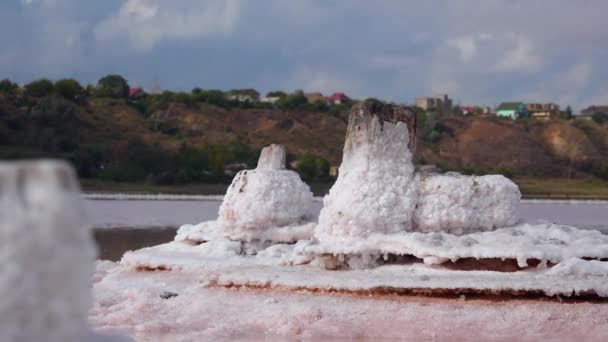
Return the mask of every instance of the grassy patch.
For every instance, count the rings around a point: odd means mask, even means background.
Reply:
[[[531,198],[557,198],[602,199],[608,199],[608,181],[593,178],[585,179],[530,178],[526,177],[524,178],[517,178],[514,180],[519,186],[524,197]]]
[[[201,195],[224,195],[229,184],[218,184],[196,183],[177,185],[158,185],[143,183],[128,183],[108,181],[93,179],[81,179],[81,186],[84,192],[109,193],[152,193]],[[315,196],[323,196],[328,193],[334,182],[329,183],[313,183],[309,184]]]
[[[585,199],[608,199],[608,182],[597,179],[556,179],[524,177],[513,179],[519,186],[524,198]],[[196,183],[180,185],[157,185],[142,183],[124,183],[87,179],[83,179],[81,183],[83,190],[87,192],[118,193],[151,193],[184,194],[224,195],[229,184],[216,184]],[[332,182],[321,183],[317,182],[309,184],[315,196],[325,196],[333,184]]]
[[[197,183],[177,185],[158,185],[143,183],[129,183],[106,181],[91,179],[81,179],[81,186],[84,192],[117,193],[152,193],[175,194],[187,194],[192,195],[196,194],[207,195],[224,195],[229,184],[215,184]]]

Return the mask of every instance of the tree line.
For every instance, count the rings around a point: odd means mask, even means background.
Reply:
[[[178,102],[190,105],[202,102],[226,108],[250,108],[256,106],[268,108],[269,104],[256,104],[231,100],[224,91],[195,88],[190,93],[165,91],[159,94],[146,94],[142,96],[130,96],[128,81],[118,74],[101,77],[95,86],[90,85],[84,86],[74,79],[63,79],[55,81],[40,79],[21,86],[7,79],[0,81],[0,101],[3,97],[26,115],[5,115],[6,107],[0,106],[0,147],[4,146],[9,148],[0,149],[0,159],[17,159],[35,157],[51,157],[67,159],[73,163],[81,178],[95,178],[120,182],[146,182],[156,184],[176,184],[196,182],[218,183],[230,181],[232,174],[242,168],[252,168],[256,166],[259,150],[238,139],[222,144],[209,144],[194,146],[184,141],[176,151],[169,151],[156,144],[148,144],[137,138],[129,137],[113,143],[97,141],[93,138],[83,136],[83,128],[87,123],[80,118],[93,108],[90,101],[120,101],[133,107],[146,119],[151,129],[166,135],[175,135],[175,127],[164,113],[170,103]],[[329,178],[329,162],[320,156],[306,154],[296,159],[296,169],[306,181],[323,181]],[[272,108],[311,109],[310,104],[303,102],[301,92],[285,94],[280,102]]]

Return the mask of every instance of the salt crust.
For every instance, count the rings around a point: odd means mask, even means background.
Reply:
[[[452,172],[441,175],[423,175],[417,178],[418,195],[416,208],[414,214],[415,231],[424,232],[443,232],[455,234],[465,234],[480,231],[486,231],[498,228],[511,226],[517,223],[519,219],[520,202],[521,194],[517,186],[513,182],[501,175],[473,176],[465,176]]]
[[[327,237],[321,242],[302,245],[298,252],[311,255],[334,254],[380,255],[385,254],[412,255],[426,260],[430,263],[439,263],[449,260],[455,261],[462,258],[485,258],[516,259],[520,267],[526,267],[528,258],[557,263],[573,257],[608,258],[608,236],[594,230],[582,230],[572,227],[550,224],[542,224],[536,225],[522,224],[517,226],[486,232],[481,232],[460,236],[443,233],[414,233],[393,234],[389,236],[380,234],[370,236],[364,240],[346,239],[348,238],[334,239]]]
[[[582,302],[560,304],[556,301],[511,300],[507,301],[470,300],[469,296],[454,299],[415,297],[348,295],[338,293],[274,290],[236,289],[214,286],[213,279],[222,281],[239,280],[236,273],[219,272],[192,270],[165,272],[138,272],[115,263],[112,270],[105,264],[95,277],[100,279],[93,286],[95,303],[89,313],[89,322],[99,331],[127,333],[138,341],[257,341],[265,340],[340,341],[354,340],[361,341],[437,341],[604,341],[608,335],[608,305]],[[375,274],[367,271],[355,276],[350,285],[355,287],[360,279],[369,280]],[[314,270],[305,270],[301,279],[317,280]],[[286,283],[287,274],[283,272],[277,282],[270,278],[269,287],[276,283]],[[167,300],[159,296],[167,290],[180,295]],[[332,272],[344,283],[347,277],[343,272]],[[258,281],[271,276],[265,267]],[[323,275],[317,283],[331,281]],[[416,271],[406,273],[414,278],[418,277]],[[427,274],[431,283],[435,277]]]
[[[301,240],[307,240],[312,237],[316,224],[312,223],[306,223],[301,225],[291,225],[280,227],[271,227],[258,232],[254,235],[248,235],[248,241],[256,240],[262,242],[289,243],[295,242]],[[180,227],[176,233],[175,241],[187,241],[195,243],[203,242],[225,239],[224,228],[218,221],[207,221],[196,225],[185,224]]]
[[[315,239],[320,242],[345,240],[358,245],[357,240],[367,240],[372,236],[377,240],[382,234],[389,240],[396,234],[415,231],[422,232],[445,232],[455,234],[465,234],[511,226],[519,222],[519,202],[522,196],[517,186],[505,177],[499,175],[476,177],[449,173],[441,175],[433,174],[415,174],[411,150],[414,146],[408,130],[408,108],[393,106],[377,107],[372,104],[363,103],[354,107],[350,113],[342,161],[337,180],[326,197],[319,218],[319,223],[315,231]]]
[[[416,232],[386,235],[382,234],[373,234],[366,239],[326,237],[323,242],[295,239],[300,231],[302,237],[314,231],[314,224],[292,227],[283,231],[285,235],[274,235],[266,240],[290,242],[299,240],[294,253],[308,256],[311,260],[315,255],[372,255],[381,256],[385,254],[410,255],[423,259],[430,264],[438,264],[448,261],[455,261],[465,258],[492,258],[517,260],[520,267],[527,267],[527,260],[534,259],[544,262],[558,263],[570,258],[592,258],[599,259],[608,258],[608,236],[594,230],[583,230],[567,226],[546,223],[537,225],[521,224],[513,227],[503,228],[494,231],[474,233],[462,236],[445,233],[424,233]],[[175,241],[190,242],[220,241],[224,239],[221,232],[221,226],[212,220],[195,226],[185,224],[178,231]]]
[[[253,170],[247,170],[241,171],[236,175],[227,191],[220,208],[218,222],[222,227],[225,236],[231,239],[246,241],[258,240],[264,237],[265,231],[271,228],[299,225],[307,222],[312,219],[311,209],[313,196],[307,184],[302,181],[296,172],[284,169],[285,157],[285,148],[280,145],[272,145],[263,149],[257,169]]]
[[[304,241],[294,245],[276,244],[258,252],[256,256],[245,256],[238,253],[239,246],[233,241],[223,240],[193,246],[183,242],[174,242],[126,253],[121,260],[121,265],[129,269],[142,268],[194,272],[201,281],[222,285],[246,285],[356,291],[373,289],[377,287],[445,289],[467,288],[481,290],[505,290],[540,291],[550,296],[557,295],[567,296],[591,292],[603,297],[608,297],[608,285],[605,262],[583,260],[572,256],[586,254],[576,250],[583,245],[575,244],[555,250],[548,245],[540,245],[526,256],[530,258],[550,255],[561,262],[552,268],[539,267],[533,270],[514,272],[470,271],[456,271],[423,264],[399,265],[384,265],[372,269],[341,271],[328,271],[314,266],[306,255],[295,252],[306,247]],[[577,234],[586,232],[565,232],[560,229],[562,239],[577,240],[572,234],[584,239],[598,238],[597,234]],[[597,247],[596,252],[603,251],[603,256],[608,256],[608,251],[588,241],[592,250]]]

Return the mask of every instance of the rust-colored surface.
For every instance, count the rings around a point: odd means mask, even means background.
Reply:
[[[483,290],[471,288],[408,288],[386,287],[376,287],[364,290],[356,290],[325,288],[317,288],[298,286],[273,286],[266,283],[258,283],[253,282],[245,284],[216,284],[211,287],[215,287],[233,289],[247,289],[259,291],[284,291],[303,292],[317,294],[335,294],[366,297],[382,298],[386,297],[401,298],[411,298],[420,299],[428,298],[432,300],[444,299],[459,300],[484,300],[494,302],[509,300],[520,300],[553,301],[563,303],[576,303],[585,302],[603,304],[608,303],[608,298],[601,297],[594,291],[581,292],[577,294],[573,293],[570,297],[556,296],[550,296],[539,290],[523,290],[511,289],[493,290],[487,289]]]
[[[140,265],[141,266],[138,266],[134,269],[138,272],[149,272],[168,271],[172,269],[170,267],[162,266],[152,267]]]

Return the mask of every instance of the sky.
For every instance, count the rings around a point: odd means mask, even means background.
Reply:
[[[608,1],[602,0],[215,0],[1,0],[0,8],[0,78],[8,78],[21,84],[43,77],[57,79],[69,77],[93,84],[105,74],[118,73],[127,78],[132,86],[148,87],[155,83],[169,90],[255,88],[264,93],[270,90],[342,92],[356,98],[375,97],[400,103],[412,103],[415,97],[447,92],[459,105],[496,105],[503,101],[552,102],[578,109],[593,104],[608,104],[608,30],[605,23]]]

